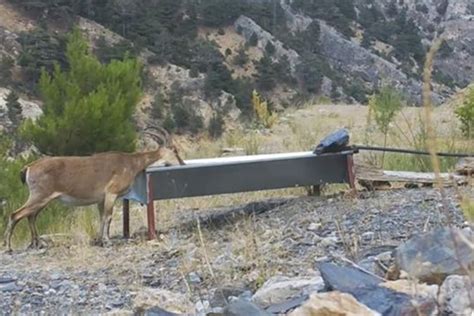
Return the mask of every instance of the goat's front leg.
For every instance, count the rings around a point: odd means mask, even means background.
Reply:
[[[114,194],[106,194],[103,206],[101,219],[101,223],[99,237],[99,245],[106,246],[110,245],[110,240],[108,235],[109,227],[112,217],[114,204],[118,196]]]

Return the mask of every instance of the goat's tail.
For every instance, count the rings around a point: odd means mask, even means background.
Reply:
[[[26,176],[28,168],[29,167],[24,167],[20,172],[20,178],[22,183],[25,184],[26,182]]]

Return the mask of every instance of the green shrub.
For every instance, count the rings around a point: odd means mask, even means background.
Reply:
[[[462,106],[458,107],[455,111],[456,116],[457,116],[461,123],[461,129],[464,136],[470,139],[474,137],[474,86],[468,89],[466,94],[465,99]]]
[[[374,115],[375,123],[376,121],[377,126],[384,136],[384,142],[383,146],[385,147],[387,143],[387,137],[390,126],[398,112],[402,109],[402,99],[400,95],[397,91],[390,87],[385,86],[380,89],[378,93],[370,97],[369,104],[369,109],[370,113]],[[382,169],[384,162],[384,156],[382,156]]]
[[[216,139],[223,135],[225,122],[222,113],[218,113],[213,115],[209,122],[208,131],[210,137]]]
[[[57,64],[52,77],[43,69],[39,85],[44,104],[43,108],[44,112],[36,121],[27,120],[22,129],[22,135],[31,142],[43,153],[53,155],[85,155],[110,150],[133,151],[135,147],[136,133],[132,118],[137,103],[141,95],[141,67],[137,59],[129,59],[122,61],[115,60],[106,65],[101,64],[89,51],[87,44],[77,29],[68,36],[67,53],[69,69],[63,72]]]

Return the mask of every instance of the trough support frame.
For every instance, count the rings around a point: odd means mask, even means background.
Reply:
[[[150,174],[148,173],[146,174],[147,190],[147,210],[148,232],[148,240],[156,239],[157,235],[156,236],[155,217],[154,200],[153,191],[153,187]]]
[[[130,201],[127,199],[123,199],[123,237],[126,239],[130,238],[130,208],[129,210]]]

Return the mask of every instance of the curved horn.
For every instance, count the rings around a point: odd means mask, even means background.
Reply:
[[[144,133],[150,136],[156,140],[158,140],[158,143],[162,142],[161,143],[161,145],[166,146],[168,143],[166,138],[162,136],[155,133],[151,132],[145,130]]]
[[[150,129],[153,129],[163,134],[164,138],[167,141],[164,143],[171,143],[171,137],[168,131],[162,127],[151,124],[147,124],[149,125],[145,128],[145,132],[146,131]]]

